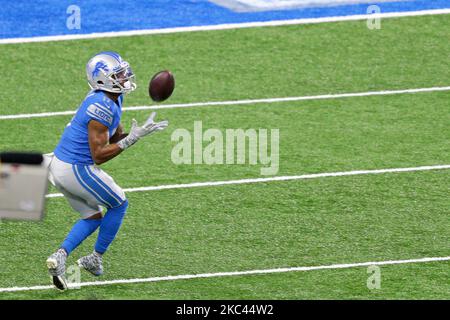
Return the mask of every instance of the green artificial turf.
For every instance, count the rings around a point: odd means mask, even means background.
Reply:
[[[448,186],[449,170],[368,175],[129,193],[130,208],[118,237],[105,257],[105,275],[98,279],[82,272],[82,281],[93,281],[334,264],[449,256]],[[125,99],[125,106],[148,105],[147,82],[155,71],[170,69],[176,75],[177,86],[173,97],[165,103],[200,102],[448,86],[448,41],[450,20],[444,15],[382,20],[382,30],[369,30],[363,21],[190,33],[0,46],[0,61],[7,76],[0,99],[0,115],[75,110],[87,92],[83,66],[91,55],[104,50],[117,50],[131,63],[137,75],[139,88]],[[145,139],[102,167],[124,188],[261,177],[261,165],[175,165],[170,158],[175,143],[170,138],[177,128],[193,130],[194,121],[202,121],[203,129],[280,129],[280,164],[277,175],[289,175],[449,164],[448,92],[426,93],[228,106],[217,106],[158,110],[158,118],[171,121],[168,129]],[[447,262],[381,266],[381,289],[367,289],[367,268],[334,269],[262,275],[166,281],[153,283],[92,286],[63,293],[47,290],[0,293],[0,299],[396,299],[447,299],[449,295]],[[48,200],[45,220],[37,223],[6,221],[0,222],[0,288],[50,284],[44,261],[59,245],[78,217],[62,197]],[[71,115],[28,119],[0,120],[0,150],[27,150],[52,151]],[[92,250],[95,237],[91,237],[69,257],[68,265]],[[129,129],[132,117],[144,122],[150,111],[130,111],[123,114],[124,128]]]

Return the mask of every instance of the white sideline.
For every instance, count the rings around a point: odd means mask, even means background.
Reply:
[[[119,284],[126,284],[143,283],[194,279],[203,278],[210,278],[236,276],[259,275],[292,272],[308,271],[332,269],[342,269],[358,267],[392,265],[418,263],[437,262],[450,260],[450,256],[445,257],[435,257],[404,260],[394,260],[371,262],[351,263],[314,266],[292,267],[268,269],[239,271],[231,272],[206,273],[202,274],[182,275],[156,277],[131,279],[123,279],[104,281],[85,282],[69,284],[69,288],[76,288],[90,286],[99,286]],[[15,292],[53,289],[54,287],[50,285],[39,285],[41,286],[0,288],[0,293],[5,292]]]
[[[262,178],[243,179],[235,180],[200,182],[182,184],[164,185],[123,189],[126,193],[135,192],[141,192],[161,190],[186,188],[205,187],[227,185],[258,183],[277,181],[299,180],[306,179],[311,179],[329,177],[333,177],[348,176],[370,174],[396,173],[403,172],[411,172],[437,170],[450,169],[450,165],[436,165],[432,166],[426,166],[403,168],[382,169],[350,171],[299,175],[291,176],[281,176]],[[53,193],[46,196],[48,198],[56,198],[63,197],[63,194],[59,193]]]
[[[106,32],[99,33],[66,35],[46,36],[0,39],[0,44],[12,44],[38,42],[63,41],[68,40],[91,39],[143,35],[164,34],[187,32],[221,30],[247,28],[262,27],[308,24],[312,24],[347,21],[353,21],[380,18],[391,18],[433,15],[450,14],[450,9],[435,9],[431,10],[424,10],[404,12],[395,12],[375,14],[357,15],[329,17],[281,20],[276,20],[261,22],[256,22],[236,23],[213,25],[155,29],[149,29],[128,31]]]
[[[157,109],[187,108],[192,107],[219,106],[240,105],[287,102],[331,99],[358,97],[374,96],[421,93],[445,91],[450,91],[450,86],[446,86],[444,87],[416,88],[414,89],[390,90],[374,91],[355,93],[332,94],[309,96],[286,97],[274,98],[252,99],[239,100],[202,102],[192,103],[172,104],[162,105],[140,106],[124,107],[123,111],[133,111]],[[74,115],[77,110],[69,110],[71,111],[51,112],[27,114],[0,115],[0,120],[23,119],[47,117],[69,115]]]

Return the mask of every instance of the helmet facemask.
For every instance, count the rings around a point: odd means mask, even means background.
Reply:
[[[112,92],[125,93],[129,93],[137,88],[135,81],[135,76],[131,68],[128,63],[124,61],[118,69],[113,71],[110,75],[105,76],[110,79],[112,84],[111,91]]]

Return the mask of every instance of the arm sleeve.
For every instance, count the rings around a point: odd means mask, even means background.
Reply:
[[[94,103],[94,104],[89,105],[87,109],[86,110],[86,114],[89,120],[95,120],[101,123],[107,127],[109,128],[113,125],[114,116],[111,110],[105,106],[102,105],[98,103]]]

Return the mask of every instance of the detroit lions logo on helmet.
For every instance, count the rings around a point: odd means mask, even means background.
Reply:
[[[108,66],[102,61],[98,61],[100,62],[97,62],[92,73],[92,76],[95,77],[99,74],[100,70],[103,70],[105,72],[109,72]]]

